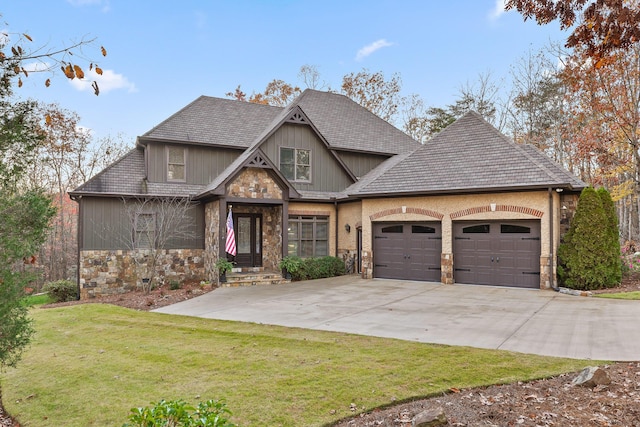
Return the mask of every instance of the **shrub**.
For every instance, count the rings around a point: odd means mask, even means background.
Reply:
[[[169,286],[170,290],[177,290],[181,288],[181,284],[180,282],[176,280],[173,280],[169,282]]]
[[[345,274],[345,267],[344,263],[340,258],[328,256],[323,257],[307,258],[302,260],[299,267],[296,272],[292,272],[292,276],[293,280],[310,280],[322,278],[332,277]]]
[[[60,281],[50,282],[44,285],[43,292],[45,292],[56,302],[60,302],[73,301],[77,299],[77,285],[73,282],[66,280],[58,280]]]
[[[589,186],[582,191],[573,221],[570,228],[558,249],[558,275],[561,285],[574,289],[585,290],[601,289],[614,286],[620,282],[621,271],[619,245],[613,242],[614,232],[617,240],[617,221],[612,220],[612,207],[607,202],[603,203],[608,194],[601,195]]]
[[[137,408],[131,409],[131,414],[128,419],[131,423],[124,424],[123,427],[225,427],[234,427],[236,426],[227,419],[232,414],[223,401],[209,400],[205,402],[200,402],[196,408],[181,400],[168,401],[162,400],[160,402],[152,403],[153,407]]]

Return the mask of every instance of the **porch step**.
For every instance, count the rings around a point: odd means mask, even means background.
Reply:
[[[287,283],[291,281],[283,278],[280,272],[256,271],[258,272],[233,272],[227,273],[226,278],[227,279],[226,283],[220,283],[220,286],[227,287],[254,286],[259,285],[275,285]]]

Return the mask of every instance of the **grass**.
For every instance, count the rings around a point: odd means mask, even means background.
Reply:
[[[33,306],[42,305],[50,303],[55,301],[47,294],[38,294],[36,295],[31,295],[26,297],[22,300],[23,304],[30,307]]]
[[[5,370],[2,377],[2,395],[6,409],[25,426],[122,426],[132,407],[145,406],[163,399],[183,399],[191,403],[212,399],[224,399],[233,413],[232,421],[241,426],[322,426],[352,415],[350,404],[357,404],[358,412],[404,400],[443,393],[450,389],[534,379],[580,369],[598,362],[535,356],[509,352],[426,344],[345,334],[138,312],[110,305],[88,304],[52,309],[33,309],[36,337],[17,368]]]
[[[599,298],[620,299],[629,300],[640,300],[640,291],[631,291],[633,292],[610,293],[595,294],[594,297],[595,296]]]

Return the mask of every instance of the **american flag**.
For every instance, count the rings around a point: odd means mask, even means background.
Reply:
[[[236,256],[236,246],[235,235],[234,231],[233,224],[232,212],[230,210],[229,212],[226,224],[226,244],[225,248],[226,252],[233,256]]]

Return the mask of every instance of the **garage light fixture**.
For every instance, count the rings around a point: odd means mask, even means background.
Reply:
[[[346,224],[345,227],[346,232],[349,233],[351,228],[352,227],[348,224]]]

